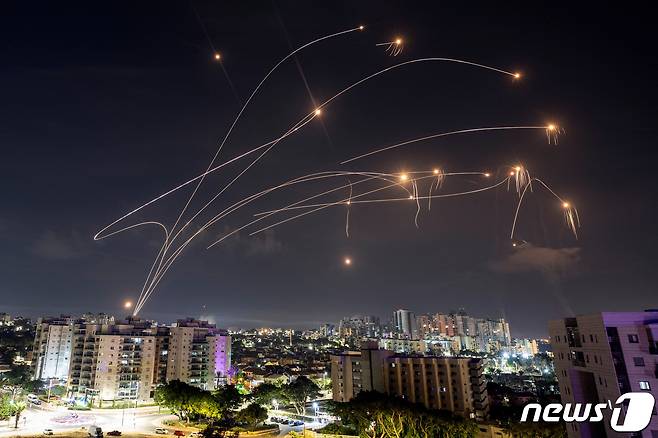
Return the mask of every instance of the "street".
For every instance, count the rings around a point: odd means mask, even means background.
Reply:
[[[158,413],[158,408],[148,407],[133,409],[96,409],[89,411],[72,411],[65,408],[50,409],[46,405],[35,407],[28,407],[21,416],[18,429],[13,428],[14,423],[13,419],[0,425],[0,436],[26,436],[43,435],[43,429],[51,429],[58,435],[62,432],[86,432],[88,425],[96,425],[101,427],[105,433],[114,430],[121,431],[125,437],[126,433],[143,434],[153,434],[156,427],[160,427],[164,419],[175,419],[174,415]]]

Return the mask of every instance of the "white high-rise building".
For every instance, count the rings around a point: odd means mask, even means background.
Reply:
[[[419,337],[418,329],[415,314],[408,310],[403,309],[399,309],[394,312],[393,319],[395,328],[399,335],[409,339],[418,339]]]
[[[34,375],[36,379],[67,379],[69,367],[72,352],[73,326],[73,320],[69,317],[63,316],[58,318],[40,319],[37,324],[34,343],[33,352]]]

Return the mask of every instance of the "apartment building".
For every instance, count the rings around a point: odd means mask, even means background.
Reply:
[[[360,351],[353,351],[331,356],[331,369],[333,401],[347,402],[362,391],[372,390],[398,396],[414,403],[421,403],[429,409],[447,410],[466,418],[486,418],[489,409],[485,381],[482,374],[483,366],[481,359],[469,358],[396,354],[389,350],[380,350],[376,348],[365,348]]]
[[[658,311],[630,312],[598,313],[551,321],[549,325],[550,342],[554,353],[554,361],[563,403],[613,403],[622,393],[644,391],[651,392],[658,400]],[[658,417],[654,415],[648,427],[643,431],[632,435],[614,432],[610,427],[610,410],[603,410],[606,417],[605,421],[595,423],[587,422],[567,424],[567,431],[570,438],[583,437],[658,437]]]
[[[66,381],[69,395],[78,399],[98,403],[105,401],[132,400],[143,402],[152,400],[156,386],[176,379],[204,389],[213,389],[227,381],[231,364],[231,337],[205,321],[181,320],[169,327],[161,326],[135,318],[117,322],[112,318],[73,319],[68,316],[40,321],[34,341],[34,378],[45,379],[56,378]]]
[[[166,368],[166,381],[180,380],[203,389],[213,389],[228,378],[231,359],[231,353],[230,336],[217,329],[215,325],[202,321],[188,319],[179,321],[169,329],[168,352],[168,362]]]
[[[384,360],[394,352],[387,350],[380,350],[374,342],[370,345],[364,345],[360,351],[350,351],[336,355],[331,355],[331,375],[333,400],[341,402],[349,401],[361,391],[372,391],[385,392]]]
[[[40,318],[37,323],[34,343],[33,348],[33,359],[32,366],[35,379],[60,379],[64,380],[67,378],[72,351],[73,334],[74,330],[73,325],[73,319],[68,316],[62,316],[57,318]]]
[[[472,418],[483,419],[487,417],[489,409],[486,388],[486,382],[483,376],[483,364],[480,358],[472,358],[432,356],[395,355],[386,358],[385,383],[385,389],[388,394],[397,395],[413,403],[419,403],[429,409],[450,411],[465,418]]]

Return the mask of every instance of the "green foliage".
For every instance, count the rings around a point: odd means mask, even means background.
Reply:
[[[444,412],[430,411],[419,405],[412,404],[402,399],[371,391],[359,393],[352,401],[344,403],[332,403],[329,408],[336,416],[340,417],[343,425],[355,429],[359,436],[366,437],[407,438],[471,438],[477,436],[477,426],[474,422],[460,418]]]
[[[347,426],[335,423],[331,423],[326,426],[322,428],[317,430],[318,433],[326,434],[347,435],[356,435],[357,431],[354,428]]]
[[[178,380],[174,380],[157,388],[155,392],[155,402],[161,406],[169,408],[180,419],[189,421],[190,417],[198,412],[201,401],[204,395],[205,391]]]
[[[257,403],[252,403],[243,409],[237,412],[236,417],[235,416],[237,422],[249,426],[251,429],[262,423],[268,418],[267,410]]]
[[[0,394],[0,421],[7,421],[10,417],[14,415],[14,408],[11,402],[11,398],[9,394]]]
[[[213,423],[219,421],[228,426],[233,424],[234,411],[241,405],[243,397],[233,385],[226,385],[211,393],[177,380],[161,386],[156,389],[155,400],[158,405],[168,408],[181,420],[189,421],[191,420],[206,419]]]
[[[252,399],[257,403],[264,405],[272,405],[272,401],[276,399],[283,399],[283,393],[281,387],[275,385],[270,383],[262,383],[253,390],[251,394]]]
[[[304,414],[306,403],[311,400],[320,397],[320,388],[308,378],[304,376],[300,376],[292,383],[282,386],[282,395],[288,402],[292,404],[295,409],[297,414],[300,415]]]

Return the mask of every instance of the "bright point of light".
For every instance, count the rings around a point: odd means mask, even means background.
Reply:
[[[512,243],[512,246],[515,247],[517,246],[517,243]]]
[[[220,60],[221,58],[220,54],[218,53],[217,52],[214,56],[214,57],[216,60]]]
[[[516,166],[515,169],[516,172],[520,172],[522,168],[520,166]]]
[[[126,308],[127,309],[132,307],[132,302],[130,301],[126,301],[124,304],[124,308]]]
[[[398,38],[395,40],[395,44],[398,45],[402,44],[402,39]]]
[[[360,25],[359,28],[359,30],[364,30],[365,27],[362,25]]]
[[[348,200],[346,203],[347,205],[351,205],[351,201]]]
[[[414,198],[413,195],[410,195],[409,198],[411,200],[415,199]]]
[[[344,262],[345,265],[351,265],[352,263],[352,262],[351,258],[347,257],[345,257]]]
[[[515,74],[514,72],[514,77],[515,79],[519,79],[521,77],[521,73],[517,72]]]
[[[406,174],[401,174],[399,177],[400,180],[402,181],[406,181],[408,179],[408,175]]]
[[[433,172],[436,176],[437,175],[439,174],[439,169],[434,169]]]
[[[556,129],[555,125],[551,124],[550,123],[547,127],[548,130],[552,131]]]
[[[315,115],[317,116],[321,114],[322,112],[320,108],[319,108],[315,110]]]
[[[492,175],[489,173],[484,173],[485,178],[486,177],[490,177]]]
[[[514,176],[515,174],[514,170],[513,172],[512,170],[510,173],[510,176]]]
[[[570,204],[567,202],[563,202],[563,205],[562,203],[563,208],[569,208]]]

